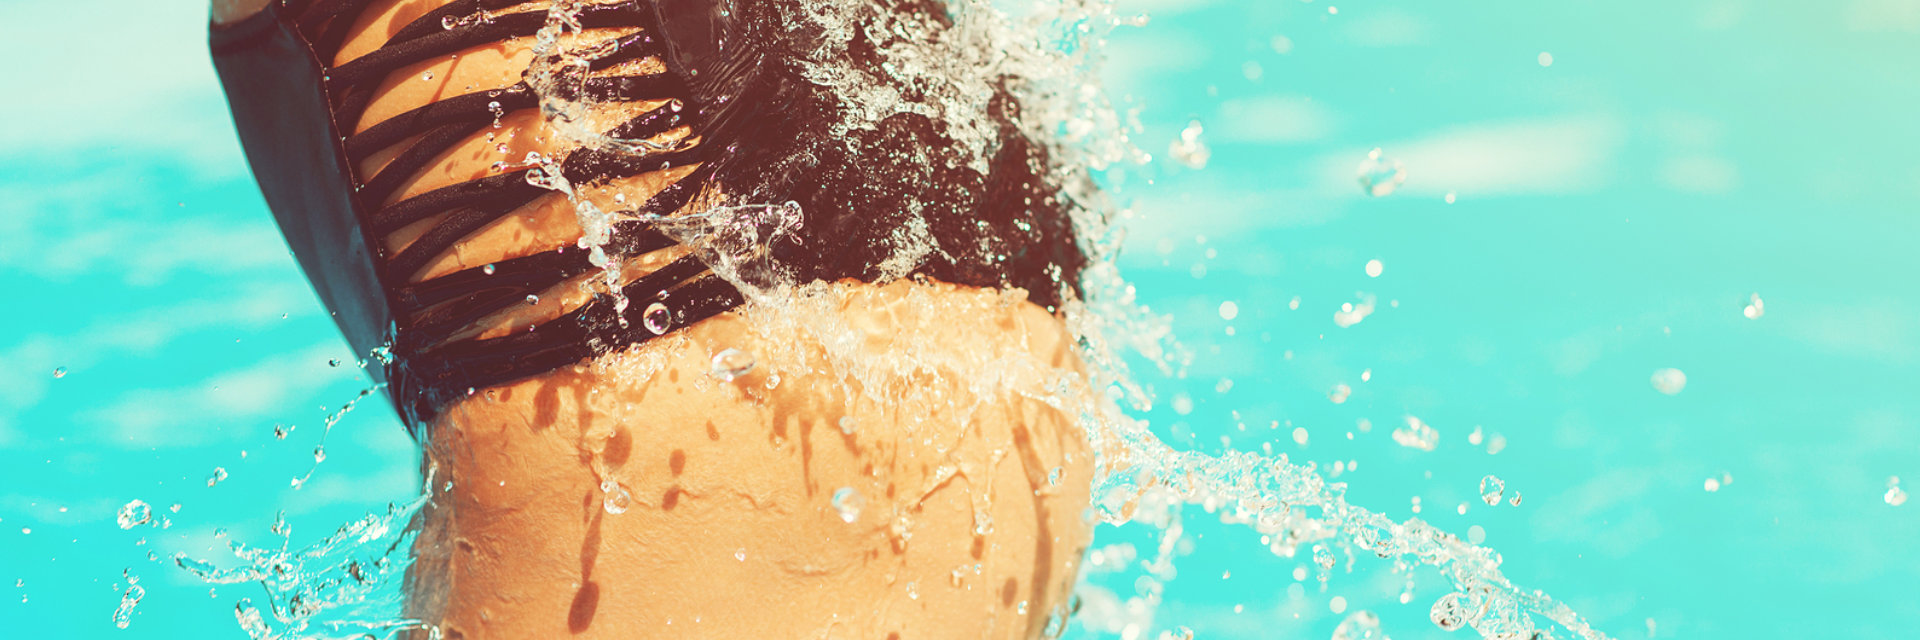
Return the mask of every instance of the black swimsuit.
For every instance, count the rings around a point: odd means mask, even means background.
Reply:
[[[528,182],[528,169],[501,172],[387,203],[393,193],[441,154],[511,112],[539,107],[527,83],[447,98],[392,117],[349,136],[380,84],[400,67],[537,32],[548,20],[544,7],[485,14],[526,4],[525,0],[455,0],[403,26],[381,48],[340,66],[329,65],[369,0],[284,0],[241,22],[212,28],[212,51],[252,169],[295,254],[355,350],[393,355],[373,375],[386,377],[399,411],[416,430],[452,399],[635,344],[732,309],[743,297],[692,254],[625,285],[626,309],[605,294],[554,320],[498,338],[448,340],[475,321],[592,269],[586,250],[561,249],[409,283],[431,260],[504,215],[552,192]],[[1018,102],[998,88],[991,116],[1002,134],[984,173],[965,168],[967,158],[926,117],[900,114],[848,137],[833,137],[827,126],[844,107],[829,91],[800,79],[792,59],[812,34],[792,30],[782,12],[797,10],[793,1],[722,3],[712,0],[638,0],[589,6],[577,16],[581,27],[628,29],[571,87],[592,103],[673,100],[604,132],[621,140],[646,140],[687,125],[698,144],[638,155],[579,148],[557,163],[569,184],[589,185],[672,167],[695,167],[630,212],[664,217],[721,196],[734,203],[800,203],[803,214],[798,233],[771,246],[772,257],[802,280],[876,279],[880,264],[895,252],[896,230],[918,215],[938,246],[914,272],[958,284],[991,287],[1018,286],[1050,311],[1074,289],[1083,260],[1045,149],[1017,131]],[[671,247],[677,243],[645,221],[616,222],[606,251],[617,259]],[[403,250],[387,253],[379,239],[402,227],[437,216],[426,232]],[[630,76],[599,72],[650,56],[664,62],[665,72]],[[360,161],[390,147],[400,150],[375,176],[359,176]],[[935,17],[937,9],[894,7]],[[671,313],[667,326],[645,314]]]

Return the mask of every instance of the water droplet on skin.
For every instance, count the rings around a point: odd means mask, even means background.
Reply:
[[[1357,180],[1363,192],[1371,197],[1382,197],[1392,194],[1406,179],[1406,170],[1400,161],[1385,156],[1380,148],[1375,148],[1369,152],[1366,160],[1360,163],[1357,169]]]
[[[1048,479],[1050,485],[1055,486],[1059,485],[1063,476],[1063,467],[1056,466],[1049,472]]]
[[[1763,316],[1765,312],[1765,307],[1764,302],[1757,293],[1751,294],[1749,304],[1744,307],[1743,314],[1747,319],[1757,319]]]
[[[53,371],[53,377],[56,379],[64,378],[68,373],[68,369],[65,367],[56,367]]]
[[[1177,138],[1169,144],[1169,155],[1180,164],[1192,169],[1204,169],[1210,158],[1210,150],[1202,138],[1205,127],[1197,120],[1193,120],[1179,133]]]
[[[603,508],[608,514],[618,515],[626,512],[631,507],[631,496],[629,491],[621,484],[612,480],[604,480],[600,486],[604,494],[603,501]]]
[[[1487,475],[1480,480],[1479,489],[1484,502],[1490,506],[1498,506],[1504,496],[1505,486],[1504,481],[1493,475]]]
[[[850,416],[842,416],[837,422],[839,428],[844,435],[852,435],[857,431],[858,423],[854,417]]]
[[[656,335],[662,335],[668,332],[672,325],[672,313],[665,304],[654,302],[647,307],[643,313],[643,325],[651,332]]]
[[[495,274],[497,269],[495,265],[490,263],[482,267],[483,274],[487,275],[491,275]]]
[[[422,81],[429,81],[433,80],[434,76],[433,72],[429,71],[422,74]]]
[[[1020,600],[1016,606],[1016,613],[1020,615],[1026,615],[1029,608],[1029,603],[1025,600]]]
[[[842,487],[833,494],[831,501],[832,506],[842,520],[847,523],[852,523],[857,520],[864,504],[864,498],[856,491],[849,487]]]
[[[1676,395],[1682,391],[1687,383],[1687,377],[1681,370],[1673,368],[1663,368],[1654,372],[1650,379],[1652,386],[1661,393],[1669,396]]]
[[[529,294],[526,298],[526,302],[529,306],[538,305],[540,301],[539,295]]]
[[[756,364],[755,358],[750,354],[740,350],[730,348],[721,351],[712,357],[710,374],[720,380],[730,382],[748,374],[755,368]]]
[[[213,487],[228,478],[228,472],[222,467],[216,467],[212,473],[208,478],[206,483],[208,487]]]
[[[737,561],[744,562],[746,558],[746,552],[744,548],[735,550],[734,557]]]
[[[135,499],[120,508],[117,514],[117,519],[119,527],[124,530],[129,530],[133,527],[148,523],[151,519],[151,507],[142,500]]]

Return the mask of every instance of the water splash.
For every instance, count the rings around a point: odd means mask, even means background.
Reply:
[[[1357,181],[1364,194],[1374,197],[1383,197],[1391,194],[1406,181],[1407,173],[1404,165],[1398,160],[1385,156],[1380,148],[1375,148],[1368,152],[1367,158],[1360,163],[1356,170]]]

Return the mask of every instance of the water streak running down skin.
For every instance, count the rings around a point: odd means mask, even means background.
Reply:
[[[1135,292],[1112,265],[1123,235],[1111,224],[1116,208],[1097,184],[1151,159],[1132,140],[1139,132],[1108,102],[1096,79],[1106,37],[1115,28],[1145,21],[1116,15],[1106,0],[1036,0],[1016,6],[957,0],[949,6],[954,27],[943,38],[905,38],[906,44],[875,52],[889,77],[877,80],[844,64],[849,52],[828,43],[800,66],[804,77],[837,93],[850,108],[835,130],[855,132],[902,113],[928,116],[972,158],[983,161],[999,136],[987,114],[995,85],[1011,80],[1025,107],[1027,135],[1050,144],[1061,167],[1052,177],[1076,205],[1074,225],[1090,255],[1080,295],[1060,309],[1088,370],[1000,372],[992,362],[922,363],[911,353],[888,359],[856,358],[829,338],[843,333],[813,309],[837,302],[833,287],[786,280],[763,248],[799,223],[798,208],[790,203],[739,203],[655,222],[747,295],[747,309],[763,315],[771,330],[821,336],[829,354],[820,365],[850,380],[877,382],[925,367],[970,367],[970,392],[979,397],[1023,396],[1073,415],[1098,456],[1091,484],[1095,516],[1106,525],[1137,523],[1159,529],[1160,543],[1136,563],[1131,547],[1096,549],[1088,565],[1146,566],[1143,595],[1112,607],[1114,613],[1084,612],[1090,629],[1106,614],[1150,622],[1184,537],[1183,511],[1194,506],[1270,540],[1269,551],[1287,558],[1308,549],[1324,584],[1337,566],[1336,551],[1373,554],[1408,574],[1421,565],[1436,569],[1449,588],[1430,608],[1433,622],[1445,630],[1470,628],[1485,638],[1607,638],[1564,604],[1506,579],[1498,552],[1468,543],[1417,518],[1400,522],[1346,501],[1346,486],[1284,456],[1232,451],[1216,455],[1174,449],[1125,411],[1150,409],[1152,401],[1122,359],[1133,353],[1171,372],[1189,357],[1169,339],[1170,325],[1135,302]],[[181,554],[173,558],[177,567],[211,584],[258,584],[266,600],[239,599],[234,618],[250,638],[388,638],[426,624],[397,617],[414,532],[406,525],[428,500],[447,491],[429,468],[422,497],[347,524],[309,547],[293,548],[290,529],[277,522],[269,547],[226,541],[238,563],[229,568]],[[658,143],[607,138],[587,128],[589,104],[566,99],[584,92],[556,90],[595,54],[565,50],[562,35],[579,31],[580,0],[552,0],[528,76],[550,128],[588,148],[643,155],[664,150]],[[601,210],[574,193],[548,158],[536,158],[530,182],[568,197],[584,232],[581,244],[608,276],[584,284],[594,291],[617,292],[619,258],[605,255],[606,230],[632,213]],[[845,43],[858,29],[912,29],[867,0],[823,0],[806,5],[829,43]],[[1368,195],[1387,196],[1407,178],[1404,166],[1376,151],[1358,168],[1360,186]],[[725,381],[762,366],[774,372],[790,358],[779,353],[721,352],[713,359],[711,376]],[[849,523],[886,516],[856,491],[840,489],[824,505]],[[1391,437],[1402,446],[1431,452],[1441,435],[1410,415]],[[1171,147],[1175,159],[1197,170],[1209,155],[1196,122]],[[885,268],[892,277],[906,276],[937,247],[906,242]],[[1348,639],[1384,638],[1372,613],[1355,611],[1339,627]],[[618,517],[632,500],[618,480],[605,478],[605,511]],[[649,307],[641,314],[646,330],[663,335],[674,329],[671,309]],[[1360,322],[1375,306],[1365,295],[1335,316],[1342,327]],[[1056,638],[1067,630],[1068,610],[1046,611],[1045,635]],[[860,384],[885,403],[888,384]],[[1500,488],[1482,486],[1488,505],[1503,499]],[[1328,397],[1341,403],[1352,391],[1343,384]],[[327,419],[329,431],[354,403]],[[902,97],[899,86],[915,87],[915,100]],[[847,433],[873,426],[842,422]],[[985,519],[974,526],[990,534],[993,524]],[[1505,444],[1496,434],[1489,454]],[[1192,637],[1182,628],[1165,637]],[[313,472],[292,481],[299,488]]]

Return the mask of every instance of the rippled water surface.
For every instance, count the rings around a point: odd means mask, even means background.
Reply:
[[[1500,553],[1508,579],[1550,593],[1613,638],[1909,637],[1920,618],[1920,512],[1893,478],[1920,487],[1920,256],[1920,161],[1907,151],[1920,137],[1910,106],[1920,102],[1920,4],[1907,0],[1803,2],[1268,2],[1171,0],[1118,6],[1148,19],[1113,33],[1105,88],[1139,120],[1134,141],[1155,159],[1114,178],[1130,228],[1118,266],[1193,356],[1183,375],[1140,374],[1160,401],[1139,416],[1171,447],[1207,453],[1272,451],[1345,485],[1346,500],[1401,521],[1416,517]],[[247,174],[204,52],[203,5],[185,0],[113,1],[96,8],[6,0],[0,45],[14,62],[0,77],[36,98],[2,102],[0,280],[13,304],[0,321],[0,637],[242,637],[247,608],[275,601],[254,582],[208,585],[194,558],[234,566],[228,542],[298,551],[419,493],[417,455],[396,420],[375,403],[344,415],[326,439],[325,462],[301,489],[329,420],[366,386],[284,247]],[[1331,638],[1447,636],[1431,619],[1448,588],[1435,573],[1412,573],[1334,544],[1277,557],[1257,533],[1189,504],[1176,538],[1141,523],[1101,529],[1072,637]],[[1125,600],[1156,592],[1156,609],[1129,608]]]

